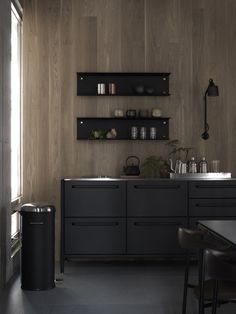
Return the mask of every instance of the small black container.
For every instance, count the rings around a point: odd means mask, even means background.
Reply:
[[[27,290],[44,290],[51,289],[55,287],[54,279],[55,275],[55,233],[55,208],[51,205],[35,203],[28,204],[24,204],[21,208],[20,213],[22,217],[22,239],[21,262],[21,288]]]

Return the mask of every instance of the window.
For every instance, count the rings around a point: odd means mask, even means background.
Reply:
[[[12,244],[14,247],[18,241],[19,243],[20,231],[20,223],[19,214],[16,210],[20,203],[20,199],[22,195],[22,139],[22,131],[21,133],[22,122],[21,111],[22,113],[21,80],[22,75],[21,66],[22,62],[21,61],[21,45],[22,21],[20,15],[19,15],[15,5],[12,2],[11,7],[11,195],[12,205],[11,226],[11,230]]]

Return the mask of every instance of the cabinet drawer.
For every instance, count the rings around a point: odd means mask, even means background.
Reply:
[[[110,182],[98,181],[94,182],[82,181],[72,181],[68,182],[65,182],[64,193],[65,197],[64,201],[65,207],[65,217],[80,217],[115,216],[126,216],[126,186],[125,182]]]
[[[236,199],[190,199],[189,204],[189,215],[192,216],[236,216]]]
[[[155,218],[151,219],[152,218],[128,218],[127,229],[127,253],[140,255],[145,254],[155,255],[156,254],[173,254],[184,253],[180,247],[179,248],[177,231],[179,226],[187,226],[187,219],[180,218],[182,219],[158,218],[160,219]]]
[[[217,180],[219,181],[206,181],[190,182],[189,185],[189,194],[191,198],[236,198],[236,181],[226,181],[220,180],[222,181]]]
[[[167,181],[162,182],[152,181],[145,182],[139,181],[133,181],[127,183],[127,212],[128,216],[151,216],[155,217],[162,216],[187,216],[187,182]]]
[[[95,254],[99,255],[106,254],[124,254],[126,247],[126,226],[125,219],[119,218],[120,219],[100,218],[80,218],[82,219],[74,218],[66,218],[65,221],[65,254]]]

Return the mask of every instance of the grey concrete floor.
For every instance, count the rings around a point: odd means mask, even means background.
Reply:
[[[66,264],[65,273],[63,276],[63,282],[56,284],[56,288],[51,290],[35,292],[33,291],[23,291],[20,287],[20,280],[19,276],[13,280],[9,286],[1,292],[0,299],[0,314],[61,314],[68,313],[73,314],[77,313],[84,314],[181,314],[182,298],[183,278],[184,268],[182,263],[176,262],[71,262]],[[197,314],[197,301],[190,291],[189,296],[188,309],[187,314]],[[236,313],[236,304],[228,304],[223,306],[219,309],[217,314],[227,314]],[[194,269],[192,279],[196,280],[196,272]],[[206,314],[210,313],[210,309],[206,309]]]

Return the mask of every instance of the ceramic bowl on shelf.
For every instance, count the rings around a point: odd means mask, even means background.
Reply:
[[[135,87],[135,92],[138,94],[143,94],[145,90],[144,87],[145,86],[139,85]]]
[[[139,117],[142,118],[148,118],[149,116],[149,110],[147,109],[143,109],[139,110]]]
[[[146,87],[148,88],[145,88],[145,92],[150,95],[154,94],[154,88],[150,87]]]
[[[153,116],[151,117],[158,118],[156,117],[161,117],[162,113],[160,109],[158,108],[153,108],[152,111],[151,115]]]

